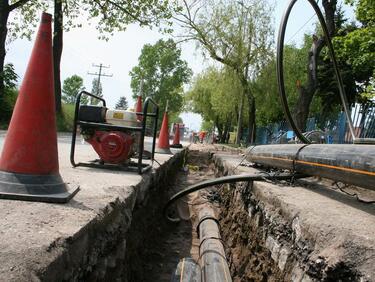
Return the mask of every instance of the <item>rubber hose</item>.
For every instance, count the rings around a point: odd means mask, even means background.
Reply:
[[[288,105],[284,82],[283,57],[285,33],[289,16],[293,7],[297,0],[291,0],[282,18],[280,25],[277,44],[277,77],[279,89],[279,93],[281,100],[285,116],[299,140],[306,144],[311,143],[311,141],[303,135],[301,131],[297,126],[294,121]],[[324,33],[326,46],[328,47],[329,55],[332,61],[333,67],[338,85],[341,101],[348,121],[349,129],[354,141],[355,138],[354,129],[346,96],[343,81],[338,66],[332,43],[324,17],[317,3],[313,0],[307,0],[310,4],[318,17],[323,33]]]
[[[180,218],[172,218],[168,216],[168,211],[170,206],[177,200],[189,194],[202,189],[212,186],[228,183],[233,183],[247,181],[254,181],[277,180],[287,180],[293,178],[304,178],[308,175],[300,174],[282,174],[278,175],[262,174],[244,174],[242,175],[234,175],[221,177],[201,182],[194,184],[179,192],[172,196],[164,207],[163,212],[165,218],[171,222],[180,222]]]

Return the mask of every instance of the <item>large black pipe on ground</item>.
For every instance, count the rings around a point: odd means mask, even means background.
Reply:
[[[201,261],[200,261],[202,273],[202,282],[230,282],[232,281],[220,234],[219,224],[212,209],[208,207],[206,207],[199,211],[199,222],[197,228],[200,242],[199,252]]]
[[[309,175],[322,177],[370,189],[375,190],[375,145],[356,145],[342,144],[338,145],[316,144],[284,144],[280,145],[264,145],[248,147],[246,159],[251,162],[267,166],[286,169]]]

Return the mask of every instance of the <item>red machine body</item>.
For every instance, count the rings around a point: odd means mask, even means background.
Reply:
[[[134,152],[133,147],[134,142],[135,144],[135,138],[131,135],[118,131],[113,131],[109,132],[103,131],[95,131],[91,138],[85,140],[91,144],[103,162],[118,164],[124,163],[129,160],[131,156]]]

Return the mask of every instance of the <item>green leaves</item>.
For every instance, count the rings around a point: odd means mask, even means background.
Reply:
[[[354,72],[358,74],[357,76],[363,78],[367,77],[372,74],[374,69],[375,55],[375,26],[373,27],[366,27],[355,30],[351,32],[344,36],[335,37],[333,41],[336,52],[339,59],[347,61],[348,64],[352,66]]]
[[[253,129],[255,120],[254,118],[255,101],[250,86],[251,79],[254,79],[268,57],[272,55],[273,34],[272,21],[271,17],[273,8],[269,1],[261,0],[199,0],[193,1],[183,0],[184,5],[184,9],[177,13],[176,20],[186,32],[180,36],[185,40],[193,40],[197,41],[205,54],[229,68],[234,72],[237,80],[241,82],[241,87],[242,91],[241,98],[236,105],[237,109],[235,111],[238,116],[237,125],[238,123],[237,142],[240,142],[243,118],[244,101],[246,97],[248,105],[248,127]],[[231,118],[227,117],[225,124],[230,123]],[[218,111],[223,112],[222,107]]]
[[[169,101],[169,111],[176,113],[181,111],[183,106],[183,84],[188,82],[192,74],[187,62],[181,59],[181,51],[173,40],[171,39],[166,41],[160,40],[153,45],[147,44],[142,48],[141,54],[138,60],[138,66],[135,66],[130,73],[131,79],[131,86],[134,98],[138,95],[142,95],[143,98],[147,97],[151,97],[159,104],[162,113],[164,111],[167,101]]]
[[[122,96],[122,98],[121,96],[115,106],[115,109],[119,109],[126,110],[128,107],[128,102],[125,96]]]
[[[346,76],[350,76],[350,80],[344,78],[344,83],[348,83],[351,79],[355,89],[350,92],[357,92],[351,95],[357,94],[357,100],[361,102],[365,100],[371,100],[373,97],[373,85],[375,69],[375,0],[355,0],[346,2],[356,5],[356,15],[362,26],[355,26],[354,24],[350,24],[343,27],[340,34],[332,39],[337,58],[342,67],[341,68]]]
[[[87,11],[88,19],[99,18],[97,25],[97,29],[100,33],[102,39],[107,39],[109,35],[113,34],[113,32],[124,31],[129,24],[133,23],[137,23],[143,26],[159,25],[163,21],[169,22],[172,16],[173,11],[179,7],[174,1],[162,0],[135,0],[131,1],[109,0],[81,0],[81,5],[80,9]]]
[[[360,0],[356,1],[353,1],[357,3],[356,12],[356,16],[359,21],[365,26],[374,26],[375,22],[375,1],[373,0]]]
[[[99,33],[99,38],[107,40],[115,32],[124,31],[129,24],[133,23],[137,23],[143,26],[160,25],[161,22],[169,24],[173,12],[180,8],[174,1],[162,0],[135,0],[131,1],[109,0],[58,0],[50,1],[28,0],[12,11],[8,24],[8,41],[10,42],[18,37],[31,39],[30,38],[39,21],[39,16],[42,11],[50,10],[53,7],[54,1],[62,1],[64,18],[64,30],[68,31],[72,28],[80,28],[85,22],[94,20],[97,29]],[[18,0],[8,3],[11,4],[21,2]]]
[[[218,69],[211,67],[195,77],[191,88],[188,92],[186,97],[187,101],[190,105],[192,111],[201,114],[205,122],[209,123],[213,123],[217,126],[220,124],[224,124],[231,120],[236,118],[238,105],[242,91],[241,85],[235,73],[229,68]]]
[[[6,89],[16,89],[17,85],[17,82],[19,77],[16,73],[13,64],[9,63],[4,66],[4,70],[2,75],[4,80],[4,85]]]
[[[64,80],[62,90],[62,100],[67,104],[74,104],[76,100],[76,98],[79,93],[80,92],[85,89],[83,86],[83,80],[80,76],[76,75],[74,75]],[[83,104],[87,104],[88,100],[87,96],[82,96],[81,100]]]
[[[8,42],[14,41],[17,37],[30,39],[32,34],[40,20],[39,16],[43,10],[47,10],[49,6],[50,2],[48,1],[28,0],[23,4],[11,11],[7,25],[8,29],[7,43]],[[10,1],[10,4],[20,3],[20,1]]]
[[[103,97],[103,90],[102,85],[98,78],[94,78],[92,82],[92,86],[91,93],[99,97]],[[91,98],[90,104],[95,105],[97,105],[99,102],[99,100],[94,98]]]

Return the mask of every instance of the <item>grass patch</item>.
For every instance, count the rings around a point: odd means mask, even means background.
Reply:
[[[73,124],[74,116],[75,105],[71,104],[62,104],[62,113],[57,115],[56,117],[57,129],[58,132],[71,132],[73,128]]]
[[[73,126],[74,115],[75,105],[71,104],[62,104],[62,113],[56,115],[56,119],[57,131],[60,132],[72,132]],[[9,125],[10,119],[9,117],[9,121],[1,121],[0,119],[0,130],[7,130]]]

